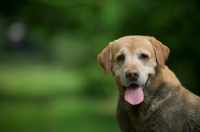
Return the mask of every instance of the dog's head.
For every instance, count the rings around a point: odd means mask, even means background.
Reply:
[[[126,36],[128,37],[123,37],[110,43],[109,44],[98,56],[98,61],[104,70],[105,74],[106,74],[111,70],[118,86],[120,93],[120,94],[124,94],[124,99],[133,105],[134,105],[138,104],[142,102],[144,97],[143,95],[143,91],[147,86],[149,78],[155,74],[156,70],[155,70],[157,66],[163,68],[165,68],[165,61],[167,60],[169,53],[169,48],[165,46],[160,42],[154,38],[153,37],[141,36]]]

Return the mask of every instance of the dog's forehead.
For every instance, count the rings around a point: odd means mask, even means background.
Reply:
[[[129,37],[124,37],[114,41],[113,48],[112,47],[113,51],[113,54],[115,54],[122,50],[129,50],[130,52],[134,52],[136,50],[140,49],[145,50],[153,54],[154,54],[154,50],[152,45],[150,41],[145,37],[139,36],[127,36]]]

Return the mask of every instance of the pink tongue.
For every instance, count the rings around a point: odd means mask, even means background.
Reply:
[[[143,91],[141,86],[133,87],[131,87],[131,86],[127,88],[125,92],[125,96],[124,97],[126,101],[133,105],[136,105],[142,102],[144,98],[144,96]]]

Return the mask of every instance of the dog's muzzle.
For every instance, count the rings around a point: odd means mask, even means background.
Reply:
[[[148,84],[150,77],[150,75],[149,75],[146,81],[142,86],[143,91],[147,88],[147,84]],[[123,88],[125,92],[127,88],[127,86],[126,88],[123,84]],[[135,84],[130,84],[133,85],[137,85]]]

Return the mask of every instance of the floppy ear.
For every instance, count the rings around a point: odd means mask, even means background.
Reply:
[[[157,62],[160,66],[160,67],[164,69],[165,67],[165,63],[168,57],[170,51],[168,47],[164,45],[159,41],[154,38],[155,37],[150,37],[150,40],[154,48],[154,49],[156,56]]]
[[[109,43],[109,45],[104,49],[103,50],[99,55],[98,54],[97,60],[100,65],[104,70],[104,73],[107,74],[108,74],[111,69],[111,64],[112,66],[111,61],[111,43],[113,42]]]

